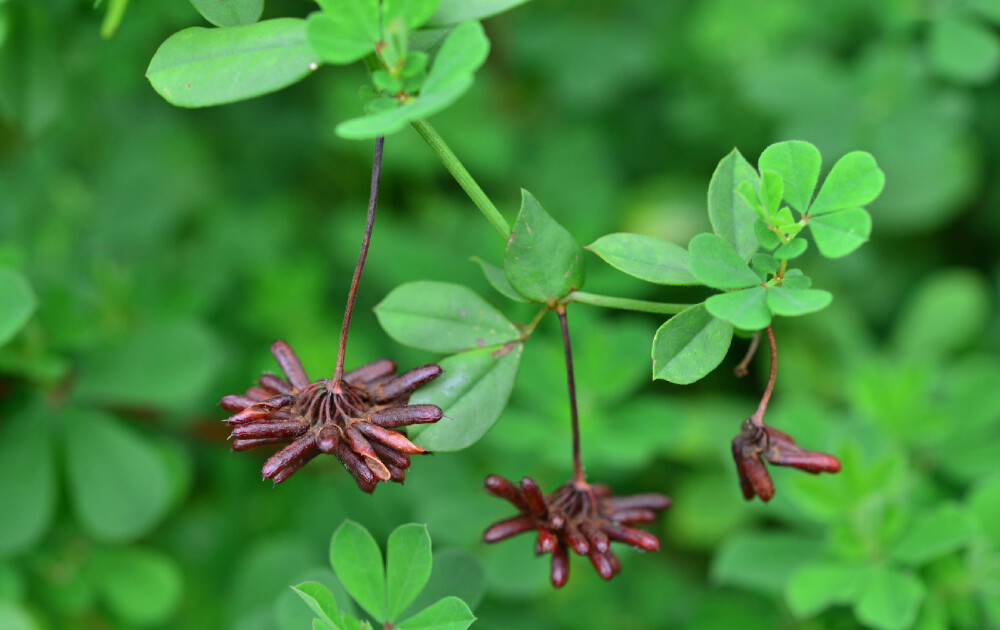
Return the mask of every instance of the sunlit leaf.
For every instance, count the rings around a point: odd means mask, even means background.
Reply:
[[[767,327],[771,321],[771,313],[767,305],[767,298],[768,290],[761,286],[715,295],[707,299],[704,305],[710,314],[729,323],[738,328],[746,330],[759,330]]]
[[[585,247],[599,256],[611,266],[629,275],[654,283],[670,285],[694,285],[699,283],[691,274],[688,267],[688,252],[682,247],[666,240],[639,234],[617,233],[603,236]]]
[[[382,554],[375,540],[363,526],[351,520],[345,520],[333,534],[330,547],[330,562],[341,583],[359,605],[378,621],[387,621],[387,607],[385,573]]]
[[[711,178],[708,193],[708,212],[714,232],[726,240],[745,262],[757,251],[758,244],[754,229],[754,223],[757,219],[756,215],[738,191],[741,183],[746,182],[751,184],[755,190],[759,188],[759,178],[757,172],[735,148],[731,153],[721,160]]]
[[[749,267],[728,242],[721,237],[713,234],[699,234],[692,239],[689,245],[689,263],[692,275],[700,282],[711,287],[721,289],[730,289],[750,287],[761,283],[760,279]]]
[[[410,606],[427,583],[432,570],[431,540],[425,525],[407,524],[395,529],[389,536],[387,548],[387,571],[386,575],[388,612],[388,619],[393,622],[397,621],[404,611]]]
[[[831,212],[864,206],[876,199],[882,191],[885,184],[885,176],[870,153],[862,151],[854,151],[845,155],[833,165],[808,213],[813,216]]]
[[[758,161],[758,169],[777,172],[782,178],[784,185],[784,199],[790,206],[803,213],[807,211],[817,183],[821,166],[821,156],[819,150],[810,143],[802,141],[786,141],[770,145],[762,152]]]
[[[214,25],[220,27],[230,27],[251,24],[260,19],[264,6],[264,0],[190,0],[194,6],[203,17]]]
[[[518,293],[534,301],[546,302],[564,297],[572,291],[582,288],[584,280],[583,250],[564,227],[559,224],[547,213],[531,193],[523,189],[521,209],[507,245],[504,265],[507,278]]]

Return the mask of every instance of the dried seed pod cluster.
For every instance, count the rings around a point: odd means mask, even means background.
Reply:
[[[790,436],[768,425],[754,423],[752,419],[748,419],[743,423],[741,433],[732,440],[732,452],[739,476],[740,484],[744,497],[749,500],[758,495],[765,503],[773,497],[774,486],[763,460],[776,465],[793,467],[815,474],[822,472],[836,473],[840,471],[841,465],[838,459],[831,455],[806,450],[798,446]]]
[[[227,395],[219,402],[223,408],[235,413],[225,421],[232,427],[233,449],[239,451],[277,443],[290,443],[264,462],[261,475],[277,484],[285,480],[321,452],[335,455],[353,476],[359,488],[370,494],[381,481],[403,482],[412,455],[424,453],[424,449],[412,443],[399,429],[411,425],[437,422],[443,415],[436,405],[407,405],[409,397],[414,390],[441,374],[439,365],[428,364],[396,376],[396,365],[391,360],[381,359],[346,373],[339,384],[327,379],[310,382],[299,359],[289,345],[275,340],[270,349],[286,378],[266,373],[259,378],[259,386],[251,387],[242,395]]]
[[[567,582],[569,571],[568,549],[587,557],[602,578],[608,581],[622,570],[620,561],[610,548],[610,541],[623,542],[641,550],[656,551],[661,546],[655,535],[629,526],[654,521],[658,513],[672,504],[667,496],[655,493],[613,497],[609,486],[572,482],[565,484],[545,498],[538,485],[528,477],[522,478],[519,488],[503,477],[491,475],[485,479],[486,491],[511,503],[520,513],[516,516],[496,523],[487,529],[483,537],[485,542],[492,543],[532,530],[537,531],[536,554],[552,553],[550,579],[557,589]]]

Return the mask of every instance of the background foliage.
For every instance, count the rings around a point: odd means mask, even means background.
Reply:
[[[274,366],[267,350],[274,337],[289,340],[314,376],[331,372],[343,302],[363,223],[371,144],[337,139],[334,124],[361,112],[362,69],[325,69],[280,94],[221,108],[185,112],[163,102],[142,76],[156,47],[172,32],[204,21],[188,2],[94,4],[76,0],[2,0],[0,4],[0,411],[0,626],[19,628],[175,627],[260,629],[308,627],[311,614],[287,586],[314,579],[337,588],[325,557],[331,531],[348,516],[382,539],[406,521],[427,523],[437,551],[466,550],[482,562],[488,594],[474,609],[480,628],[692,627],[809,628],[1000,627],[1000,327],[996,327],[1000,222],[1000,7],[995,0],[892,1],[702,0],[695,2],[538,0],[486,22],[492,54],[471,92],[433,122],[512,220],[523,185],[583,244],[616,231],[639,232],[685,243],[707,227],[705,193],[714,165],[736,145],[750,160],[775,139],[804,138],[832,157],[860,148],[876,155],[889,183],[872,209],[873,241],[845,260],[828,263],[812,250],[803,255],[814,279],[838,297],[830,308],[777,329],[782,369],[768,423],[793,431],[801,443],[842,457],[844,473],[818,478],[776,470],[778,494],[769,506],[742,502],[727,442],[756,403],[767,357],[742,382],[730,376],[742,343],[711,378],[687,388],[650,381],[649,343],[662,318],[571,307],[585,459],[591,479],[614,483],[618,492],[664,491],[676,505],[655,527],[665,547],[654,555],[625,554],[623,576],[606,584],[574,559],[574,577],[560,593],[548,588],[546,559],[532,560],[527,537],[489,548],[478,537],[506,508],[480,491],[483,475],[531,476],[550,489],[569,474],[569,433],[558,330],[550,317],[525,350],[511,406],[484,439],[462,453],[419,458],[406,484],[363,496],[337,464],[320,459],[276,490],[258,480],[259,457],[229,454],[215,402]],[[438,356],[400,346],[381,333],[370,309],[397,285],[418,279],[468,284],[522,323],[535,313],[493,293],[471,256],[500,264],[501,244],[411,129],[387,140],[382,206],[349,347],[349,364],[391,355],[407,368]],[[588,253],[588,291],[683,302],[689,290],[658,288],[624,276]],[[308,15],[312,3],[272,0],[264,16]]]

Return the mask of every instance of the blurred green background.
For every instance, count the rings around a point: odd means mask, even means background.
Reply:
[[[486,473],[533,477],[550,490],[569,476],[568,409],[557,324],[548,318],[528,345],[511,405],[485,439],[463,452],[418,458],[405,484],[362,495],[333,458],[319,458],[278,489],[258,478],[264,452],[230,454],[216,401],[275,367],[267,347],[277,337],[292,343],[315,379],[332,372],[344,300],[364,221],[372,145],[337,139],[333,125],[361,112],[362,68],[326,68],[285,92],[209,110],[176,110],[157,96],[142,75],[155,49],[171,32],[204,22],[187,1],[131,3],[115,36],[100,37],[102,14],[89,0],[0,0],[0,272],[26,277],[39,303],[33,316],[0,352],[0,628],[307,628],[312,617],[287,586],[310,576],[332,581],[326,550],[331,532],[346,517],[360,521],[380,540],[402,522],[427,522],[437,549],[464,548],[482,560],[488,585],[475,628],[1000,628],[1000,327],[996,323],[1000,247],[1000,4],[994,0],[616,0],[536,0],[486,23],[493,53],[470,94],[432,121],[511,220],[523,185],[583,244],[614,231],[642,232],[681,243],[708,229],[704,195],[715,163],[736,145],[752,161],[772,141],[799,137],[819,145],[828,165],[849,149],[871,150],[887,174],[887,190],[873,207],[873,241],[842,262],[807,253],[802,265],[836,300],[823,314],[778,323],[780,374],[768,421],[812,448],[841,456],[845,472],[816,478],[791,470],[773,470],[778,494],[769,506],[741,500],[728,442],[756,404],[768,363],[764,355],[746,380],[732,377],[744,341],[709,379],[688,388],[650,381],[649,345],[661,318],[576,307],[570,311],[587,474],[622,493],[662,491],[676,503],[652,528],[664,543],[656,555],[622,551],[624,573],[604,584],[583,559],[574,558],[569,585],[556,593],[547,585],[548,559],[535,559],[530,535],[489,548],[478,540],[484,528],[511,510],[480,490]],[[348,350],[348,367],[385,355],[407,368],[436,358],[392,343],[378,328],[370,308],[403,281],[431,279],[467,284],[524,323],[534,312],[494,294],[469,256],[500,263],[504,245],[410,129],[386,140],[382,203]],[[631,280],[589,256],[587,291],[680,302],[692,295]],[[311,2],[269,1],[264,17],[308,14]]]

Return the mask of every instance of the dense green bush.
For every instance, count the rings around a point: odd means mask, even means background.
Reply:
[[[544,319],[525,348],[509,405],[494,428],[467,450],[421,458],[406,481],[364,496],[333,458],[320,458],[277,489],[256,479],[263,456],[230,453],[215,402],[274,367],[266,348],[275,337],[289,340],[312,375],[332,373],[344,304],[364,219],[372,145],[337,136],[339,123],[363,115],[363,66],[319,69],[280,93],[215,109],[181,110],[166,104],[143,77],[159,45],[175,31],[206,23],[191,4],[65,0],[0,0],[0,462],[0,627],[305,628],[314,616],[289,586],[312,580],[339,588],[326,560],[331,533],[348,517],[384,540],[404,522],[426,523],[444,565],[487,580],[484,600],[444,587],[434,597],[460,593],[473,606],[477,628],[981,628],[1000,627],[1000,331],[997,321],[1000,153],[1000,8],[995,0],[908,2],[761,0],[658,1],[534,0],[484,22],[491,52],[472,89],[432,121],[512,223],[523,185],[580,244],[617,232],[643,233],[683,245],[709,229],[704,195],[716,164],[736,146],[749,159],[777,140],[798,137],[820,147],[828,165],[855,148],[875,154],[888,184],[872,206],[872,241],[843,261],[829,261],[811,246],[799,259],[815,283],[837,296],[830,308],[805,318],[776,320],[782,368],[767,421],[843,461],[842,473],[817,477],[772,470],[778,491],[768,505],[742,501],[728,442],[754,407],[767,378],[768,356],[760,352],[746,380],[731,376],[748,341],[738,337],[719,370],[695,385],[650,384],[650,343],[665,316],[574,307],[571,316],[586,472],[622,493],[664,491],[675,503],[650,529],[663,541],[657,554],[623,553],[624,574],[608,583],[581,567],[562,591],[549,588],[547,560],[533,559],[528,536],[491,547],[479,542],[486,525],[511,514],[481,489],[484,475],[531,476],[549,490],[569,477],[570,452],[562,342],[555,318]],[[527,324],[537,311],[496,294],[472,256],[500,266],[503,245],[413,130],[403,127],[387,140],[380,213],[348,348],[354,365],[386,355],[409,367],[443,357],[397,343],[383,332],[371,310],[399,286],[418,279],[463,284],[503,308],[507,319]],[[660,287],[633,279],[586,253],[587,291],[658,302],[694,302],[707,296],[697,288]],[[314,4],[271,0],[263,17],[308,16]]]

